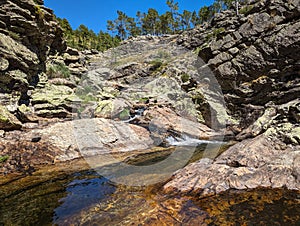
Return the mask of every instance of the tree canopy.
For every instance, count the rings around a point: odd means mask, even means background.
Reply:
[[[109,48],[117,46],[121,41],[131,36],[147,35],[148,34],[155,35],[172,34],[177,33],[180,31],[190,29],[196,26],[212,19],[216,13],[237,5],[238,0],[215,0],[213,4],[209,6],[203,6],[197,11],[191,12],[187,10],[183,10],[181,14],[179,11],[179,4],[173,0],[167,0],[166,3],[169,9],[169,10],[162,14],[159,14],[157,10],[153,8],[151,8],[145,13],[138,11],[135,18],[127,15],[118,9],[116,20],[107,20],[107,28],[108,32],[101,31],[96,35],[93,30],[88,29],[84,24],[80,25],[77,29],[73,30],[69,23],[66,19],[57,18],[64,32],[64,35],[68,45],[81,50],[86,49],[96,49],[100,51],[103,51]]]

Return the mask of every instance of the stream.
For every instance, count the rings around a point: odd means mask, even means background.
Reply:
[[[72,162],[43,167],[31,175],[3,180],[0,186],[0,225],[256,225],[300,225],[300,193],[283,189],[260,189],[245,191],[230,191],[214,196],[200,199],[196,197],[163,194],[161,188],[165,181],[159,184],[135,187],[117,184],[99,175],[81,158]],[[151,154],[147,153],[136,155],[128,160],[130,164],[139,165],[148,164],[159,161],[170,154],[171,148],[164,151],[156,151]],[[191,161],[195,161],[202,157],[203,146],[199,145]]]

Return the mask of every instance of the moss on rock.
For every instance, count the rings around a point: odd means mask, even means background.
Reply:
[[[7,110],[7,108],[1,105],[0,106],[0,129],[7,130],[11,130],[20,129],[22,126],[21,122],[12,114]]]

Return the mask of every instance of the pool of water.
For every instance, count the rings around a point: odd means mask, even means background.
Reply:
[[[164,181],[158,184],[143,186],[128,186],[115,183],[101,176],[87,165],[83,159],[76,162],[44,167],[32,175],[15,180],[0,183],[0,225],[136,225],[259,225],[300,225],[300,192],[281,189],[260,189],[245,191],[229,191],[216,196],[198,199],[197,197],[179,196],[169,196],[161,192]],[[136,155],[127,159],[128,164],[145,165],[160,161],[170,155],[172,149],[164,151],[158,151]],[[200,149],[195,152],[191,162],[201,158],[203,154]],[[151,177],[159,176],[159,172],[155,172]]]
[[[86,208],[96,201],[100,201],[105,199],[115,192],[116,189],[114,185],[110,184],[108,180],[100,176],[93,171],[86,171],[82,172],[78,172],[70,175],[60,175],[59,178],[50,178],[45,181],[30,184],[30,182],[26,183],[23,188],[14,192],[11,194],[1,192],[0,215],[0,225],[49,225],[61,222],[85,208]],[[12,183],[12,191],[16,185],[16,184]]]

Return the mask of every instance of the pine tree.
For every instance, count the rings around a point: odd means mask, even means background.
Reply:
[[[143,31],[147,33],[147,34],[151,34],[153,35],[158,34],[159,20],[159,15],[157,11],[155,9],[151,8],[150,8],[145,16],[142,21],[143,22],[142,27],[143,27]]]
[[[200,23],[207,22],[210,18],[211,15],[210,8],[206,6],[205,6],[201,8],[200,9],[198,13],[199,21]]]
[[[121,11],[117,11],[118,17],[115,22],[117,31],[118,32],[118,36],[123,40],[126,39],[128,34],[127,33],[126,28],[128,17],[125,13]]]
[[[196,11],[193,11],[191,19],[191,22],[193,26],[194,27],[199,24],[199,17],[197,15]]]
[[[129,17],[127,19],[126,25],[126,29],[128,32],[129,36],[131,36],[135,37],[139,35],[141,35],[141,30],[137,25],[137,24],[134,19],[135,18]]]
[[[184,10],[182,14],[180,15],[181,17],[181,26],[183,30],[190,29],[191,25],[190,27],[191,24],[192,14],[190,11]]]
[[[153,35],[168,34],[174,33],[180,29],[185,30],[207,21],[209,21],[214,15],[216,13],[229,8],[235,7],[237,15],[238,14],[239,4],[244,2],[247,0],[217,0],[210,6],[203,6],[198,12],[198,16],[196,11],[191,12],[184,10],[181,15],[178,12],[179,8],[178,3],[173,0],[167,0],[166,3],[170,10],[161,15],[153,8],[149,9],[147,13],[143,13],[139,11],[136,14],[136,18],[128,17],[123,11],[117,11],[118,17],[114,20],[107,20],[107,30],[111,33],[105,33],[101,31],[96,35],[93,30],[89,30],[85,25],[81,24],[77,29],[73,30],[68,21],[65,19],[56,18],[63,30],[64,36],[69,46],[80,49],[81,50],[95,48],[98,50],[103,51],[109,48],[117,46],[121,40],[125,39],[129,36],[137,36],[143,34],[151,34]]]
[[[159,21],[160,22],[159,29],[160,34],[168,34],[172,33],[171,25],[172,21],[172,17],[171,12],[166,12],[166,13],[161,15]]]
[[[113,34],[117,32],[116,25],[112,20],[108,20],[107,23],[107,30],[113,33]]]
[[[178,2],[174,2],[174,0],[167,0],[166,4],[167,4],[170,9],[172,21],[171,22],[172,28],[171,28],[174,34],[177,30],[178,30],[180,17],[179,16],[178,11],[179,9]]]

